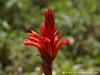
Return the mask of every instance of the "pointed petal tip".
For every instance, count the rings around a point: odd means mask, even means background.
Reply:
[[[35,31],[31,30],[32,33],[37,34]]]
[[[23,44],[26,45],[28,45],[26,40],[25,42],[24,40]]]
[[[64,45],[69,43],[69,40],[63,40],[62,44]]]
[[[30,31],[33,32],[33,30]]]
[[[32,33],[27,33],[28,37],[33,35],[32,34]]]

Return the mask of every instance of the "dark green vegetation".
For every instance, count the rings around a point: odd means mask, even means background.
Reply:
[[[64,46],[60,49],[58,54],[56,60],[54,61],[53,70],[56,75],[65,75],[61,73],[63,72],[100,72],[100,0],[0,0],[0,75],[22,75],[20,74],[27,75],[38,75],[40,72],[40,57],[35,55],[39,52],[38,51],[35,47],[26,47],[23,45],[23,41],[28,38],[27,37],[27,32],[30,32],[31,29],[35,30],[38,34],[40,32],[39,30],[39,26],[43,24],[44,16],[42,12],[47,8],[52,8],[56,13],[55,12],[56,18],[56,26],[59,31],[59,33],[64,33],[64,37],[62,38],[70,39],[71,43],[68,45]],[[82,74],[67,74],[70,75],[84,75]],[[94,75],[99,75],[99,73],[97,74],[95,73]],[[87,75],[91,75],[93,74],[84,74]]]

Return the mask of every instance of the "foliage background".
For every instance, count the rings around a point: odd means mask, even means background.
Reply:
[[[100,73],[100,6],[100,0],[41,0],[0,0],[0,75],[38,75],[40,72],[40,61],[41,61],[40,57],[39,57],[35,55],[39,52],[36,48],[32,47],[26,47],[23,45],[23,41],[28,38],[27,37],[27,32],[30,32],[31,29],[35,30],[38,34],[40,32],[39,29],[40,25],[43,24],[44,15],[43,14],[43,10],[48,9],[46,8],[51,8],[55,11],[56,19],[56,26],[59,31],[59,33],[64,33],[64,35],[63,39],[70,39],[70,41],[71,41],[69,45],[64,46],[60,49],[56,59],[53,63],[53,75],[65,75],[61,73],[64,72],[99,72],[94,74],[95,75],[99,75]],[[67,74],[70,75],[78,75],[76,74]],[[90,75],[88,73],[84,75]],[[79,75],[83,75],[85,74],[81,74]]]

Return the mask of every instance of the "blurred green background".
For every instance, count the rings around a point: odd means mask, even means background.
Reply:
[[[56,20],[56,26],[59,31],[59,33],[64,33],[64,35],[63,39],[68,39],[70,40],[70,44],[62,47],[63,48],[60,48],[59,52],[54,62],[53,63],[53,75],[100,75],[100,0],[0,0],[0,75],[37,75],[41,72],[40,69],[40,61],[41,61],[40,57],[35,55],[39,52],[38,51],[37,48],[33,47],[27,47],[23,45],[23,40],[24,42],[27,38],[27,31],[28,33],[32,29],[38,33],[40,33],[39,29],[40,25],[43,25],[44,16],[42,11],[48,8],[52,8],[55,12]],[[84,74],[64,74],[61,72],[97,72],[99,73],[94,73],[88,74],[90,73]]]

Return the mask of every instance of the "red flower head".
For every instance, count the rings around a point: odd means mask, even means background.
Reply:
[[[41,26],[40,29],[42,35],[41,36],[32,30],[31,29],[31,33],[28,33],[28,36],[29,40],[26,40],[24,43],[24,45],[36,46],[38,49],[42,58],[42,60],[48,62],[49,64],[51,60],[51,63],[55,58],[57,54],[59,49],[61,46],[69,43],[69,40],[63,40],[63,41],[59,43],[59,40],[62,38],[63,34],[61,34],[58,38],[57,33],[58,35],[58,30],[56,29],[54,25],[55,25],[55,18],[54,13],[51,9],[47,9],[49,10],[44,11],[45,18],[44,22],[44,26]],[[44,66],[43,64],[42,68]]]

